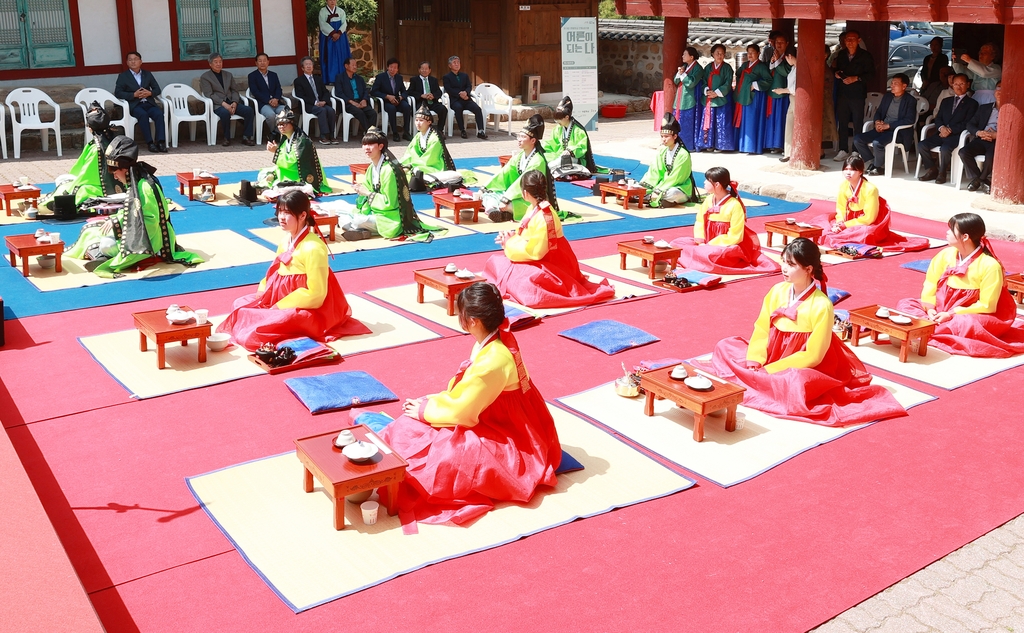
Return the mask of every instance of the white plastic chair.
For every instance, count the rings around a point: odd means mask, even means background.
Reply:
[[[961,159],[957,167],[951,167],[951,182],[955,190],[960,190],[963,183],[965,167]],[[964,131],[967,136],[956,150],[959,159],[959,149],[966,145],[966,143],[972,141],[974,136]],[[973,158],[980,171],[981,164],[985,162],[985,155],[978,155]]]
[[[873,118],[877,110],[884,95],[882,92],[869,92],[865,100],[865,119]]]
[[[451,99],[447,93],[443,93],[442,102],[448,109],[448,115],[446,125],[446,132],[448,137],[453,136],[454,125],[455,121],[454,115],[454,111],[451,106]],[[484,125],[481,124],[481,121],[476,121],[476,116],[473,112],[466,110],[463,111],[464,123],[469,123],[465,121],[465,116],[472,115],[476,123],[476,127],[478,132],[484,129]],[[471,92],[470,95],[471,99],[475,97],[475,93]]]
[[[138,122],[136,118],[130,114],[128,102],[118,98],[106,90],[98,88],[85,88],[77,93],[74,100],[82,109],[84,120],[93,101],[98,102],[105,108],[108,102],[122,109],[123,115],[121,119],[111,120],[111,125],[119,125],[124,128],[127,138],[134,138],[135,128]],[[85,143],[89,142],[93,135],[87,123],[85,129]]]
[[[190,138],[194,143],[196,136],[196,122],[205,123],[208,140],[208,145],[214,145],[216,141],[216,128],[214,122],[217,118],[213,113],[213,105],[211,100],[203,96],[189,86],[179,83],[173,83],[164,87],[161,94],[158,98],[163,104],[168,130],[171,136],[171,146],[177,148],[180,124],[186,122],[190,123]],[[189,98],[203,104],[203,112],[199,114],[192,114],[188,106]]]
[[[958,144],[952,151],[950,170],[951,177],[956,178],[958,184],[960,178],[959,175],[962,171],[962,162],[959,156],[959,152],[965,145],[969,136],[967,130],[960,133]],[[928,132],[936,127],[934,123],[930,123],[922,129],[920,137],[921,142],[928,137]],[[920,155],[919,154],[916,168],[915,177],[919,177],[922,163]],[[932,153],[939,154],[940,148],[936,147],[931,149]]]
[[[337,118],[336,119],[336,125],[341,127],[343,142],[349,141],[351,123],[356,120],[354,116],[347,111],[345,102],[342,97],[337,94],[337,86],[333,85],[331,89],[332,98],[335,106]],[[339,130],[335,129],[335,139]],[[373,100],[368,98],[368,102]]]
[[[16,159],[20,159],[21,135],[24,130],[39,130],[41,135],[41,142],[43,151],[48,151],[49,145],[48,130],[53,130],[56,140],[56,148],[57,156],[62,156],[60,121],[60,106],[41,90],[34,88],[19,88],[11,91],[6,98],[7,107],[11,110],[11,120],[14,142],[14,154]],[[45,103],[54,109],[55,119],[51,122],[43,122],[40,117],[39,108],[39,103]]]
[[[494,84],[482,83],[477,86],[474,93],[484,117],[484,127],[486,127],[491,115],[495,115],[495,131],[500,130],[501,116],[508,116],[508,133],[512,136],[512,98]],[[506,100],[506,105],[501,105],[496,102],[499,97]]]
[[[5,161],[8,157],[8,153],[6,139],[6,111],[2,104],[0,104],[0,149],[2,149],[2,156]]]
[[[377,111],[380,118],[380,123],[379,128],[383,133],[388,134],[390,129],[389,125],[390,121],[390,116],[384,107],[384,99],[381,97],[370,97],[373,106]],[[401,111],[396,111],[396,117],[404,117]],[[414,102],[413,105],[413,111],[415,111]],[[403,119],[403,124],[405,123]]]
[[[300,119],[299,127],[307,134],[305,135],[312,137],[310,133],[311,127],[311,123],[316,123],[318,131],[320,136],[325,136],[327,131],[319,129],[319,122],[315,114],[307,112],[304,101],[297,97],[289,98],[289,103]],[[297,107],[291,105],[297,103]]]
[[[902,143],[897,142],[902,131],[915,128],[920,115],[928,110],[930,106],[927,100],[921,97],[916,97],[916,114],[914,123],[909,125],[899,126],[894,129],[893,138],[885,147],[884,170],[884,176],[892,179],[895,156],[897,150],[901,152],[905,173],[909,174],[908,147]],[[869,121],[865,121],[862,132],[869,132],[874,126],[874,119]]]

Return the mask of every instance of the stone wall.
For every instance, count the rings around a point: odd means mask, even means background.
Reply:
[[[601,39],[598,48],[598,74],[599,90],[609,93],[643,96],[649,96],[654,92],[662,89],[662,65],[663,61],[661,41],[646,41]],[[727,61],[734,66],[734,57],[736,53],[746,53],[743,45],[726,46]],[[711,62],[710,46],[697,47],[702,56],[700,62],[705,65]]]
[[[353,58],[357,59],[357,67],[361,70],[362,74],[376,74],[378,71],[375,64],[374,39],[372,31],[366,31],[356,28],[349,29],[349,40]]]

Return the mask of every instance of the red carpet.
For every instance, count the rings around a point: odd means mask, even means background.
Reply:
[[[0,390],[5,426],[105,626],[111,631],[320,631],[338,627],[406,631],[477,629],[483,620],[524,631],[581,630],[803,631],[812,628],[1024,511],[1024,493],[1012,475],[1024,466],[1018,446],[1024,434],[1014,413],[1024,404],[1019,388],[1024,368],[1016,368],[949,393],[911,381],[910,386],[940,397],[900,419],[882,422],[805,453],[748,482],[725,490],[711,484],[550,530],[506,546],[435,565],[296,616],[279,600],[196,506],[183,478],[292,448],[294,437],[345,426],[347,412],[312,417],[281,383],[293,374],[262,376],[134,403],[81,349],[74,337],[130,327],[130,312],[169,303],[165,299],[10,322],[0,372],[7,391]],[[709,292],[663,295],[588,309],[550,319],[516,334],[536,384],[549,401],[619,376],[619,362],[705,353],[725,335],[748,335],[764,294],[778,276],[737,282]],[[469,353],[470,339],[456,335],[434,341],[350,357],[339,367],[370,372],[403,398],[439,390]],[[924,276],[898,266],[934,251],[829,267],[830,283],[853,293],[842,308],[918,295]],[[611,357],[558,336],[556,332],[600,318],[630,322],[661,338],[662,342]],[[339,274],[346,293],[406,282],[421,262]],[[241,288],[189,296],[187,302],[225,312]],[[620,236],[573,243],[580,258],[611,254]],[[894,216],[896,229],[943,236],[944,225]],[[995,244],[1006,265],[1019,270],[1024,262],[1024,244]],[[40,376],[59,367],[62,390],[40,389]],[[488,254],[459,258],[460,265],[480,267]],[[395,415],[398,402],[380,408]],[[322,373],[317,367],[293,375]]]

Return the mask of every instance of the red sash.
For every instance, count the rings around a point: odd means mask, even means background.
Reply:
[[[540,201],[538,205],[534,206],[526,216],[521,221],[517,229],[517,235],[521,235],[528,225],[531,220],[538,212],[542,213],[543,218],[546,224],[548,240],[548,249],[553,250],[557,249],[557,235],[551,210],[550,204],[546,201]]]
[[[856,190],[852,190],[852,195],[847,197],[846,206],[845,221],[849,221],[860,217],[864,215],[864,209],[856,210],[852,210],[850,206],[853,203],[859,203],[859,192],[865,180],[862,175],[859,181]]]
[[[746,64],[740,74],[736,82],[737,89],[742,90],[742,87],[745,75],[749,74],[754,66],[759,63],[759,60],[754,60],[753,63]],[[742,106],[735,108],[734,117],[734,127],[738,128],[741,126],[742,116]],[[751,99],[753,99],[753,94],[751,94]],[[751,87],[751,93],[754,91]]]
[[[499,327],[496,334],[512,355],[515,363],[520,390],[524,394],[530,390],[530,381],[525,369],[517,341],[510,330],[510,324],[507,317]],[[465,360],[460,366],[459,370],[454,379],[453,386],[459,384],[468,369],[472,364],[472,360]],[[480,350],[482,353],[483,348],[493,340],[493,334],[492,337],[485,341]]]
[[[816,286],[812,282],[801,294],[793,304],[785,308],[780,307],[775,309],[770,316],[770,323],[773,325],[778,318],[786,318],[794,322],[797,320],[797,312],[799,307],[813,291]]]
[[[704,134],[704,139],[706,143],[708,134],[711,127],[712,111],[712,101],[713,97],[710,95],[706,95],[706,102],[702,124],[702,130]],[[711,66],[713,70],[709,73],[707,85],[710,90],[712,88],[713,78],[721,73],[721,68],[724,64],[717,66],[712,62]]]
[[[684,90],[685,90],[685,79],[696,64],[698,60],[694,60],[683,72],[683,79],[676,93],[674,101],[674,110],[681,110],[681,102]]]

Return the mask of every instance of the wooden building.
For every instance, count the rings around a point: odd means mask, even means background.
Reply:
[[[455,54],[461,58],[463,71],[469,74],[474,84],[486,82],[496,84],[515,97],[521,91],[522,75],[541,75],[542,92],[561,92],[560,17],[597,16],[598,0],[379,0],[379,27],[384,43],[384,58],[399,58],[402,74],[415,74],[421,61],[429,61],[438,77],[448,72],[446,59]]]
[[[730,0],[726,2],[703,0],[615,0],[617,12],[625,16],[665,16],[663,83],[666,103],[671,103],[674,90],[672,79],[687,41],[689,18],[769,18],[781,28],[791,27],[795,19],[798,32],[797,92],[795,117],[800,123],[795,127],[792,165],[807,169],[818,169],[822,135],[821,120],[824,74],[825,20],[846,20],[848,25],[859,30],[869,45],[888,45],[888,20],[913,20],[954,23],[954,46],[960,40],[971,53],[986,40],[1002,41],[1005,47],[1002,53],[1002,85],[1003,105],[1000,112],[992,181],[992,197],[998,200],[1024,204],[1024,171],[1019,167],[1024,161],[1024,79],[1020,71],[1024,66],[1024,11],[1016,6],[1018,0],[901,0],[897,3],[880,0],[820,0],[813,2],[788,3],[781,0]],[[888,56],[874,52],[876,62]]]

